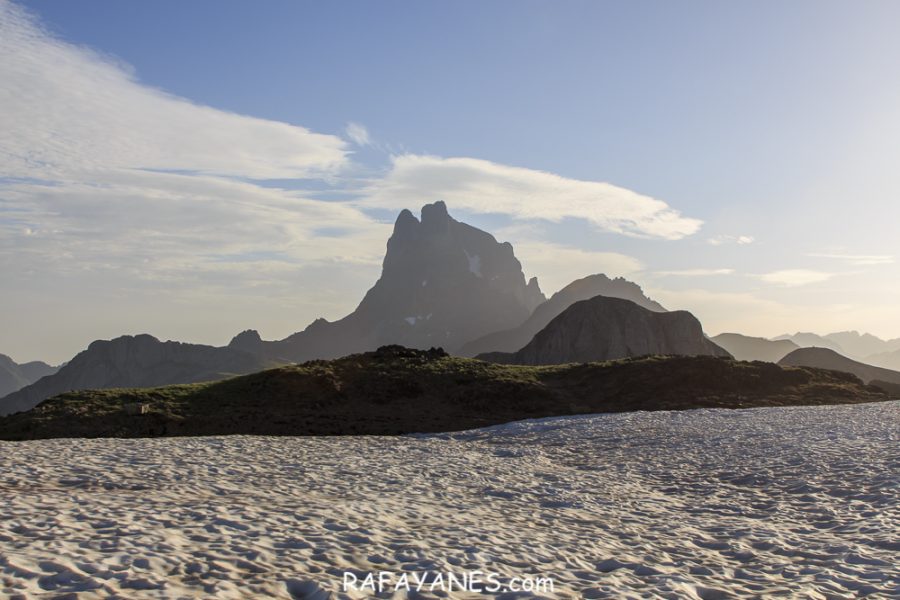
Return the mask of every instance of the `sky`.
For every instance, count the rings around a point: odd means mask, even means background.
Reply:
[[[800,331],[864,330],[885,338],[900,337],[900,58],[900,3],[892,1],[694,2],[607,1],[377,2],[214,1],[125,3],[109,0],[0,2],[0,351],[18,360],[66,361],[96,339],[146,332],[163,339],[222,345],[242,329],[256,328],[265,339],[282,339],[320,317],[337,319],[351,311],[378,277],[387,239],[398,210],[444,199],[452,215],[512,243],[527,276],[536,275],[548,295],[579,277],[598,272],[629,278],[669,309],[690,309],[711,335],[727,331],[764,336]]]

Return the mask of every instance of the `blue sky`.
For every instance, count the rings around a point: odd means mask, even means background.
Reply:
[[[727,331],[773,336],[784,331],[862,329],[886,337],[900,336],[897,241],[900,141],[900,4],[893,2],[302,2],[1,2],[4,32],[0,105],[11,134],[1,148],[7,180],[0,180],[0,260],[5,271],[4,354],[63,361],[95,338],[146,331],[162,337],[219,344],[248,326],[273,339],[301,329],[317,315],[335,319],[350,310],[375,278],[391,218],[399,208],[446,198],[452,214],[514,243],[528,275],[537,274],[548,293],[591,271],[625,274],[666,306],[694,311],[711,334]],[[48,292],[66,288],[65,303]],[[183,148],[179,132],[193,132]]]

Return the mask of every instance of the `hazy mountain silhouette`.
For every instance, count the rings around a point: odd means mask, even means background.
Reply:
[[[820,368],[841,371],[854,374],[866,383],[878,380],[900,385],[900,372],[873,366],[853,360],[826,348],[813,348],[800,348],[785,356],[778,364],[786,366],[799,366]]]
[[[388,243],[381,276],[351,315],[334,322],[318,319],[305,330],[277,343],[266,344],[266,350],[273,358],[300,361],[316,358],[333,358],[374,349],[384,345],[397,344],[412,348],[442,347],[453,354],[467,342],[488,332],[519,326],[545,298],[535,278],[527,282],[510,243],[499,243],[492,235],[450,217],[443,201],[422,207],[421,221],[404,209],[398,217]]]
[[[272,366],[258,356],[240,350],[159,340],[148,334],[133,336],[124,336],[108,341],[96,341],[53,374],[0,399],[0,415],[27,410],[48,398],[71,390],[131,387],[149,387],[170,384],[218,380],[229,376],[248,373]]]
[[[488,352],[514,352],[526,345],[529,341],[553,319],[576,302],[599,296],[613,297],[629,300],[653,312],[666,312],[661,305],[645,296],[639,285],[621,278],[611,279],[602,274],[596,274],[572,282],[536,308],[529,318],[517,327],[501,331],[496,331],[465,344],[457,353],[462,356],[473,356]]]
[[[894,352],[900,350],[900,339],[884,340],[878,337],[868,333],[860,333],[856,331],[846,331],[827,334],[824,337],[836,343],[844,350],[846,355],[862,359],[868,363],[868,357],[878,354],[884,354]]]
[[[15,363],[10,357],[0,354],[0,398],[29,385],[47,375],[53,374],[58,369],[40,361],[35,361],[22,364]]]
[[[866,357],[865,362],[880,367],[900,371],[900,350],[889,352],[887,352],[876,354]]]
[[[814,333],[806,332],[798,332],[794,334],[786,334],[773,338],[774,341],[783,340],[789,340],[793,342],[800,348],[814,347],[821,348],[827,348],[845,356],[848,353],[835,341]]]
[[[495,352],[478,355],[481,359],[499,363],[534,365],[602,361],[646,355],[706,355],[728,357],[728,353],[704,336],[700,322],[687,311],[654,312],[628,300],[598,296],[592,299],[576,302],[556,317],[525,346],[515,353],[503,353]]]
[[[735,359],[743,361],[752,361],[756,360],[776,363],[789,353],[800,347],[791,340],[770,340],[763,338],[747,336],[735,333],[724,333],[710,338],[713,342],[729,352]]]

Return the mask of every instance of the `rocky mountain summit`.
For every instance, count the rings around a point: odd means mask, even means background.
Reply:
[[[519,326],[545,298],[535,278],[527,282],[510,243],[499,243],[492,235],[451,218],[443,201],[422,207],[420,221],[408,209],[400,212],[388,243],[381,276],[353,313],[335,322],[317,320],[305,330],[269,347],[271,354],[295,362],[315,358],[334,358],[391,344],[417,348],[441,346],[453,354],[465,343],[490,331]]]
[[[654,312],[628,300],[599,296],[572,305],[555,318],[524,347],[515,353],[489,353],[478,355],[481,359],[505,364],[540,365],[604,361],[647,355],[673,355],[730,357],[728,353],[704,336],[700,322],[687,311]]]
[[[661,305],[647,297],[638,285],[623,278],[612,279],[602,274],[596,274],[572,282],[536,308],[529,318],[517,327],[488,334],[466,344],[458,351],[461,356],[474,356],[488,352],[514,352],[526,345],[531,339],[557,316],[576,302],[599,296],[627,299],[653,312],[666,312]]]

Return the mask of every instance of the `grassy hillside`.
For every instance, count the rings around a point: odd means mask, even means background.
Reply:
[[[794,368],[759,362],[749,363],[711,357],[651,357],[609,362],[538,367],[502,365],[448,356],[439,350],[417,351],[388,346],[375,352],[273,369],[218,382],[150,388],[70,392],[48,400],[32,410],[0,419],[0,439],[31,439],[53,437],[129,437],[236,434],[301,435],[391,434],[461,430],[521,419],[581,413],[645,410],[674,410],[704,407],[744,408],[748,407],[850,403],[887,400],[890,396],[879,388],[864,385],[852,375],[803,367]],[[136,414],[135,405],[146,405],[146,414]]]

